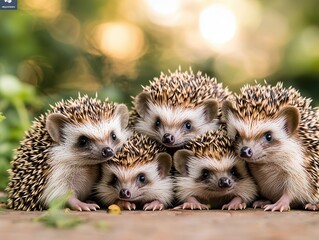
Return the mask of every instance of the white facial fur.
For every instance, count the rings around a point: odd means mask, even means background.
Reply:
[[[113,164],[112,165],[104,164],[103,169],[103,174],[102,179],[97,186],[97,196],[103,204],[107,206],[116,202],[119,198],[120,189],[128,189],[131,194],[131,198],[126,200],[131,202],[146,203],[154,200],[158,200],[166,206],[170,205],[173,195],[173,184],[170,176],[165,176],[163,179],[159,174],[158,167],[158,163],[155,161],[141,165],[137,165],[131,168],[125,168],[125,167]],[[146,178],[145,184],[139,183],[137,178],[142,172]],[[111,184],[114,175],[117,179],[116,184]]]
[[[227,127],[228,133],[233,140],[238,131],[240,136],[236,144],[235,142],[237,153],[239,154],[242,147],[246,146],[252,148],[253,157],[244,159],[250,164],[251,172],[257,183],[263,196],[274,202],[280,198],[285,191],[290,195],[294,202],[314,202],[313,196],[311,196],[310,183],[304,165],[305,154],[302,146],[296,136],[289,136],[285,129],[285,118],[272,119],[265,121],[254,122],[249,119],[245,121],[234,116],[231,112],[228,116]],[[270,132],[272,137],[271,141],[267,142],[264,136],[265,132]]]
[[[108,160],[108,158],[103,158],[101,152],[103,148],[108,147],[112,149],[114,153],[119,149],[130,135],[130,131],[126,129],[122,129],[120,123],[120,116],[116,116],[116,117],[109,120],[101,121],[95,124],[90,122],[87,122],[79,126],[70,124],[66,124],[62,131],[63,131],[64,140],[58,145],[53,146],[51,150],[51,157],[52,155],[51,163],[63,162],[63,164],[78,165],[97,164],[104,161]],[[88,149],[80,149],[77,145],[78,141],[81,136],[85,136],[90,139],[90,145]],[[113,140],[110,133],[114,133],[116,136],[116,140]]]
[[[245,160],[251,162],[269,161],[269,154],[276,154],[276,152],[282,151],[283,143],[284,142],[289,145],[291,138],[287,133],[285,129],[285,118],[280,118],[272,120],[264,121],[253,122],[249,120],[245,121],[237,118],[230,113],[227,127],[229,136],[235,140],[236,134],[240,134],[238,139],[235,143],[237,152],[239,155],[241,148],[246,146],[251,148],[253,152],[253,156],[249,159]],[[265,136],[268,132],[271,136],[271,141],[267,141]],[[266,147],[268,150],[264,151]]]
[[[182,146],[184,142],[193,138],[198,135],[204,133],[209,130],[214,130],[218,128],[218,121],[217,119],[211,122],[208,122],[205,117],[205,110],[203,106],[198,107],[193,109],[188,109],[180,107],[174,107],[160,106],[155,104],[151,102],[148,102],[148,110],[145,114],[144,118],[139,119],[135,127],[137,131],[145,134],[158,141],[162,143],[163,135],[168,133],[174,136],[175,140],[174,145],[166,145],[169,147],[175,147]],[[186,129],[184,125],[187,120],[191,123],[191,130]],[[160,119],[161,125],[157,129],[155,126],[156,119]]]
[[[235,196],[239,196],[247,203],[251,202],[255,198],[257,191],[256,187],[251,178],[248,174],[243,161],[237,159],[233,156],[227,155],[220,160],[209,158],[204,158],[190,157],[187,162],[188,170],[187,176],[178,176],[176,179],[176,190],[179,201],[184,202],[190,197],[195,197],[207,204],[217,205],[220,204],[225,204]],[[233,186],[228,189],[222,189],[218,187],[218,180],[222,177],[227,177],[233,181]],[[211,176],[206,180],[202,180],[201,177],[204,169],[209,170]],[[231,170],[235,166],[240,177],[238,178],[231,174]]]
[[[110,147],[115,153],[123,144],[130,134],[128,130],[121,128],[120,120],[120,116],[116,116],[109,120],[101,121],[96,124],[88,122],[78,126],[67,123],[62,130],[62,141],[58,144],[54,144],[48,151],[49,156],[50,172],[48,173],[47,182],[42,197],[42,201],[48,205],[51,201],[72,191],[77,198],[84,200],[92,190],[92,187],[97,178],[98,168],[97,164],[110,159],[102,157],[101,150],[104,147]],[[92,140],[89,149],[80,149],[77,145],[78,140],[83,134]],[[112,131],[116,134],[117,140],[113,141],[110,135]]]

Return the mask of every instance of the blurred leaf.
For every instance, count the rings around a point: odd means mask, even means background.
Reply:
[[[22,84],[21,83],[15,76],[9,75],[4,75],[0,76],[0,95],[1,95],[7,99],[10,100],[19,96],[23,88]]]
[[[8,180],[8,175],[7,171],[10,166],[10,160],[13,159],[14,150],[19,146],[19,143],[22,139],[25,132],[30,127],[30,120],[33,116],[34,112],[42,106],[43,102],[32,85],[23,82],[15,76],[10,74],[0,74],[0,96],[1,100],[0,107],[1,114],[0,115],[0,121],[2,121],[0,125],[0,190],[6,187]],[[5,114],[7,120],[2,122]]]
[[[0,158],[0,189],[4,189],[6,187],[8,179],[9,173],[8,175],[7,169],[9,169],[10,165],[8,161],[5,158],[1,157]]]
[[[5,210],[6,205],[4,204],[0,204],[0,212]]]
[[[68,215],[70,214],[64,213],[62,210],[51,212],[49,209],[48,212],[47,212],[41,216],[34,219],[35,222],[41,222],[50,227],[57,228],[64,228],[62,229],[68,228],[72,228],[84,222],[84,220],[79,217]]]
[[[0,114],[0,122],[4,120],[5,118],[5,117],[2,113],[1,111]]]
[[[65,206],[67,199],[72,195],[72,191],[63,196],[52,201],[50,204],[48,211],[42,215],[33,219],[37,222],[42,222],[48,226],[56,228],[72,228],[84,222],[84,220],[79,217],[70,215],[69,213],[64,211],[63,208]]]
[[[96,228],[100,230],[106,230],[110,229],[110,224],[108,222],[104,221],[98,221],[95,225]]]
[[[54,211],[63,209],[66,204],[68,199],[73,193],[71,190],[70,192],[69,192],[63,196],[57,198],[51,201],[50,205],[49,206],[49,210]]]

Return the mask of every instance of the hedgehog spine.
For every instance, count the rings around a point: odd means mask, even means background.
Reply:
[[[155,78],[150,82],[149,86],[144,87],[143,91],[135,97],[133,103],[134,107],[132,112],[130,121],[136,131],[146,134],[169,148],[180,147],[188,140],[209,130],[217,129],[221,112],[218,106],[224,100],[230,97],[231,93],[213,78],[207,76],[203,76],[200,71],[195,75],[192,70],[184,72],[178,70],[167,76],[162,73],[159,78]]]
[[[286,211],[290,209],[290,206],[295,207],[303,205],[308,209],[318,210],[319,195],[318,190],[319,185],[318,180],[318,163],[319,155],[316,149],[318,140],[319,133],[317,129],[318,121],[317,115],[310,105],[311,99],[303,98],[300,93],[291,87],[287,89],[283,88],[282,83],[278,83],[274,88],[269,85],[264,86],[257,84],[253,86],[247,85],[241,89],[241,94],[237,95],[234,102],[225,102],[223,105],[223,114],[227,124],[228,133],[231,138],[235,140],[236,153],[247,162],[258,185],[262,196],[270,200],[274,204],[267,204],[263,201],[258,201],[253,204],[257,207],[263,207],[267,210],[277,211]]]
[[[173,184],[169,174],[172,163],[171,156],[165,152],[165,148],[153,140],[142,134],[135,133],[123,146],[121,150],[114,157],[109,165],[103,167],[103,171],[102,178],[96,188],[96,195],[102,204],[107,206],[114,203],[119,204],[123,209],[134,210],[140,204],[144,210],[161,210],[166,207],[170,206],[173,195]]]
[[[36,119],[18,149],[16,158],[11,162],[10,179],[7,189],[8,193],[8,207],[21,210],[42,210],[47,208],[52,200],[73,190],[73,194],[68,200],[68,204],[74,210],[94,210],[99,207],[95,204],[89,204],[82,202],[87,198],[93,183],[97,179],[98,164],[109,160],[130,134],[125,128],[128,123],[128,108],[123,104],[116,105],[93,98],[79,96],[79,99],[58,102],[50,111]]]
[[[257,188],[247,170],[244,162],[237,157],[232,150],[231,143],[224,130],[221,128],[214,132],[210,131],[190,141],[185,145],[183,150],[178,150],[174,155],[174,164],[177,170],[181,174],[176,177],[175,186],[178,200],[183,203],[176,208],[191,209],[209,209],[208,205],[214,208],[231,209],[243,209],[254,200],[257,193]]]

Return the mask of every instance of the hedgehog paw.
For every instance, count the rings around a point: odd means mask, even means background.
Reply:
[[[290,209],[290,204],[291,200],[290,196],[286,193],[285,192],[277,202],[273,204],[269,204],[264,206],[264,211],[273,211],[271,212],[278,211],[282,212],[285,211],[289,211]]]
[[[193,197],[191,197],[187,199],[187,201],[183,203],[183,204],[176,207],[173,209],[181,209],[185,210],[183,209],[198,210],[207,210],[209,209],[208,205],[202,204],[195,198]]]
[[[254,202],[253,205],[252,205],[254,209],[259,208],[263,208],[267,205],[271,204],[271,201],[267,200],[258,200]]]
[[[305,209],[307,210],[314,211],[318,211],[319,209],[319,204],[311,204],[309,203],[305,205]]]
[[[246,208],[246,203],[244,203],[241,197],[236,197],[232,199],[228,204],[224,204],[222,207],[222,210],[226,210],[224,209],[231,210],[235,210],[239,209],[242,210]]]
[[[117,205],[119,205],[121,209],[126,210],[130,210],[128,211],[134,210],[136,209],[136,205],[133,203],[126,201],[119,201],[118,200]]]
[[[275,204],[271,204],[267,205],[264,206],[264,211],[273,211],[271,212],[278,211],[282,212],[285,211],[290,211],[290,206],[289,204],[281,203],[276,202]]]
[[[148,211],[163,210],[164,208],[164,204],[163,204],[159,201],[157,200],[155,200],[149,203],[146,203],[143,208],[143,210]]]
[[[81,211],[95,211],[100,208],[96,203],[86,203],[81,201],[75,197],[70,197],[68,200],[68,204],[72,210]]]

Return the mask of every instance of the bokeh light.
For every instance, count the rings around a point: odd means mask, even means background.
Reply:
[[[124,22],[111,22],[109,23],[104,23],[97,26],[95,32],[95,40],[98,46],[102,53],[106,55],[115,59],[122,60],[133,60],[137,58],[142,54],[144,45],[144,39],[143,32],[136,26],[132,24]]]
[[[149,8],[148,14],[151,21],[159,25],[169,26],[173,26],[178,24],[181,16],[180,17],[181,3],[182,5],[181,0],[146,0],[146,3]]]
[[[237,27],[237,21],[235,16],[233,12],[228,7],[218,4],[212,5],[204,9],[200,14],[199,21],[200,31],[203,37],[209,42],[214,45],[218,44],[222,44],[226,43],[232,39],[235,35]]]
[[[28,11],[32,12],[32,14],[39,16],[46,19],[53,19],[59,15],[61,13],[62,9],[62,4],[61,0],[49,0],[51,1],[45,0],[28,0],[22,2],[22,8],[26,9]]]
[[[170,15],[175,13],[179,10],[180,4],[180,0],[159,0],[161,1],[155,0],[147,0],[147,2],[152,10],[159,14],[164,15]]]
[[[76,44],[78,41],[80,36],[81,30],[81,28],[79,20],[72,15],[70,14],[63,13],[59,15],[52,21],[51,25],[50,32],[55,39],[59,41],[68,43],[72,44]]]

